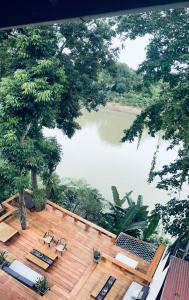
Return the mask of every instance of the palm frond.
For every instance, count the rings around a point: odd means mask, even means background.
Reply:
[[[135,222],[131,224],[129,224],[127,228],[124,229],[124,231],[140,230],[141,230],[143,231],[146,227],[147,226],[147,222],[145,221],[138,221],[140,222]]]
[[[152,217],[148,226],[144,233],[143,237],[145,240],[149,239],[150,236],[155,233],[155,231],[158,225],[160,220],[160,216],[159,215],[156,215],[152,216]]]

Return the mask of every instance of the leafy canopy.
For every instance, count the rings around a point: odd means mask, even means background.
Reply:
[[[189,115],[188,83],[189,75],[188,68],[189,54],[188,50],[189,38],[188,34],[189,30],[189,13],[187,9],[169,9],[161,12],[149,12],[118,18],[118,30],[127,38],[134,39],[139,36],[144,36],[150,33],[150,40],[147,47],[146,60],[139,66],[139,71],[143,76],[146,85],[163,81],[158,101],[146,108],[136,119],[130,129],[125,130],[123,140],[133,141],[136,136],[140,137],[145,127],[147,128],[150,135],[153,136],[162,129],[163,131],[163,139],[171,141],[169,149],[175,149],[178,153],[177,159],[168,165],[163,166],[162,170],[157,171],[153,169],[150,175],[150,181],[156,176],[160,176],[159,188],[167,189],[181,189],[183,182],[189,182]]]
[[[2,134],[0,139],[1,155],[3,159],[3,163],[11,163],[11,167],[18,173],[24,168],[27,170],[33,167],[39,167],[42,155],[39,148],[36,149],[36,139],[40,140],[42,137],[41,129],[44,127],[54,128],[55,126],[61,129],[70,137],[79,126],[75,121],[80,113],[80,108],[84,105],[88,110],[93,109],[100,103],[104,103],[106,95],[104,88],[98,81],[98,74],[101,69],[106,67],[110,69],[115,53],[111,46],[111,38],[115,34],[106,21],[92,21],[84,23],[80,22],[68,23],[60,25],[29,27],[2,32],[0,34],[0,56],[5,58],[0,63],[1,78],[0,85],[0,125]]]

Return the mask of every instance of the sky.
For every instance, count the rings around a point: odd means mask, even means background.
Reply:
[[[145,48],[148,44],[149,40],[149,36],[147,35],[144,37],[139,37],[134,40],[127,39],[124,44],[124,49],[121,50],[120,53],[118,61],[125,63],[130,67],[136,70],[138,68],[139,64],[143,62],[144,61],[146,56],[146,52]],[[121,42],[120,42],[119,38],[115,38],[113,44],[116,46],[120,46]]]

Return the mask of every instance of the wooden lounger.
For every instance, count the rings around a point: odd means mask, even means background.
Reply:
[[[0,241],[4,243],[5,243],[10,239],[17,234],[19,234],[18,230],[15,229],[6,223],[2,222],[0,224]]]
[[[125,288],[117,279],[108,293],[105,297],[106,300],[118,300],[122,299],[123,296],[125,291]],[[98,295],[107,281],[110,276],[111,275],[104,274],[103,275],[100,279],[95,287],[91,293],[91,297],[95,299],[96,299]]]
[[[91,293],[91,297],[93,297],[95,299],[98,295],[101,290],[110,276],[111,275],[104,274],[103,275],[98,282],[95,287],[92,291]]]
[[[108,293],[105,299],[106,300],[120,300],[122,299],[125,292],[125,286],[124,288],[123,284],[120,283],[119,280],[116,280],[110,291]]]

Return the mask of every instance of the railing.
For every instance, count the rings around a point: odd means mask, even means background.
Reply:
[[[75,223],[79,222],[84,224],[85,226],[85,230],[88,231],[90,227],[97,231],[99,235],[103,234],[107,236],[112,239],[113,244],[115,241],[117,236],[114,234],[93,223],[79,216],[74,213],[69,211],[55,203],[47,199],[47,205],[51,206],[53,208],[51,209],[57,210],[61,212],[62,212],[62,217],[64,217],[68,216],[72,218],[74,218],[73,219]],[[28,189],[24,189],[26,190],[24,191],[30,195],[32,195],[32,191]]]
[[[111,238],[112,242],[115,242],[115,240],[117,236],[114,234],[108,231],[93,223],[77,215],[54,203],[49,200],[47,200],[47,204],[53,208],[54,210],[58,210],[62,212],[62,216],[64,217],[68,216],[72,218],[74,218],[73,219],[75,223],[79,222],[84,224],[85,226],[85,230],[88,231],[90,227],[97,231],[99,235],[103,234]]]
[[[134,269],[121,262],[110,256],[103,253],[102,254],[102,259],[106,260],[125,270],[143,280],[148,283],[152,281],[152,278],[156,269],[163,254],[165,250],[165,248],[163,245],[159,245],[159,246],[149,267],[146,273],[142,273],[142,272],[136,269]]]
[[[2,206],[7,212],[0,217],[0,222],[2,222],[6,219],[14,214],[18,209],[18,208],[11,205],[10,202],[11,202],[17,198],[18,197],[18,193],[16,194],[13,196],[12,196],[1,203]]]
[[[102,253],[102,258],[103,260],[108,261],[119,267],[124,270],[125,270],[130,273],[143,280],[148,283],[151,282],[152,279],[153,278],[146,273],[143,273],[140,271],[136,269],[132,268],[125,264],[110,256],[104,253]]]
[[[72,218],[74,218],[73,219],[75,223],[79,222],[85,225],[85,230],[88,231],[90,227],[97,231],[99,235],[103,234],[107,236],[112,239],[113,242],[115,242],[117,236],[114,234],[93,223],[89,221],[66,209],[53,202],[49,200],[47,200],[47,205],[51,206],[53,210],[57,210],[61,212],[62,212],[62,217],[64,217],[68,216]],[[28,189],[24,189],[26,190],[24,191],[30,195],[32,195],[32,191]]]

